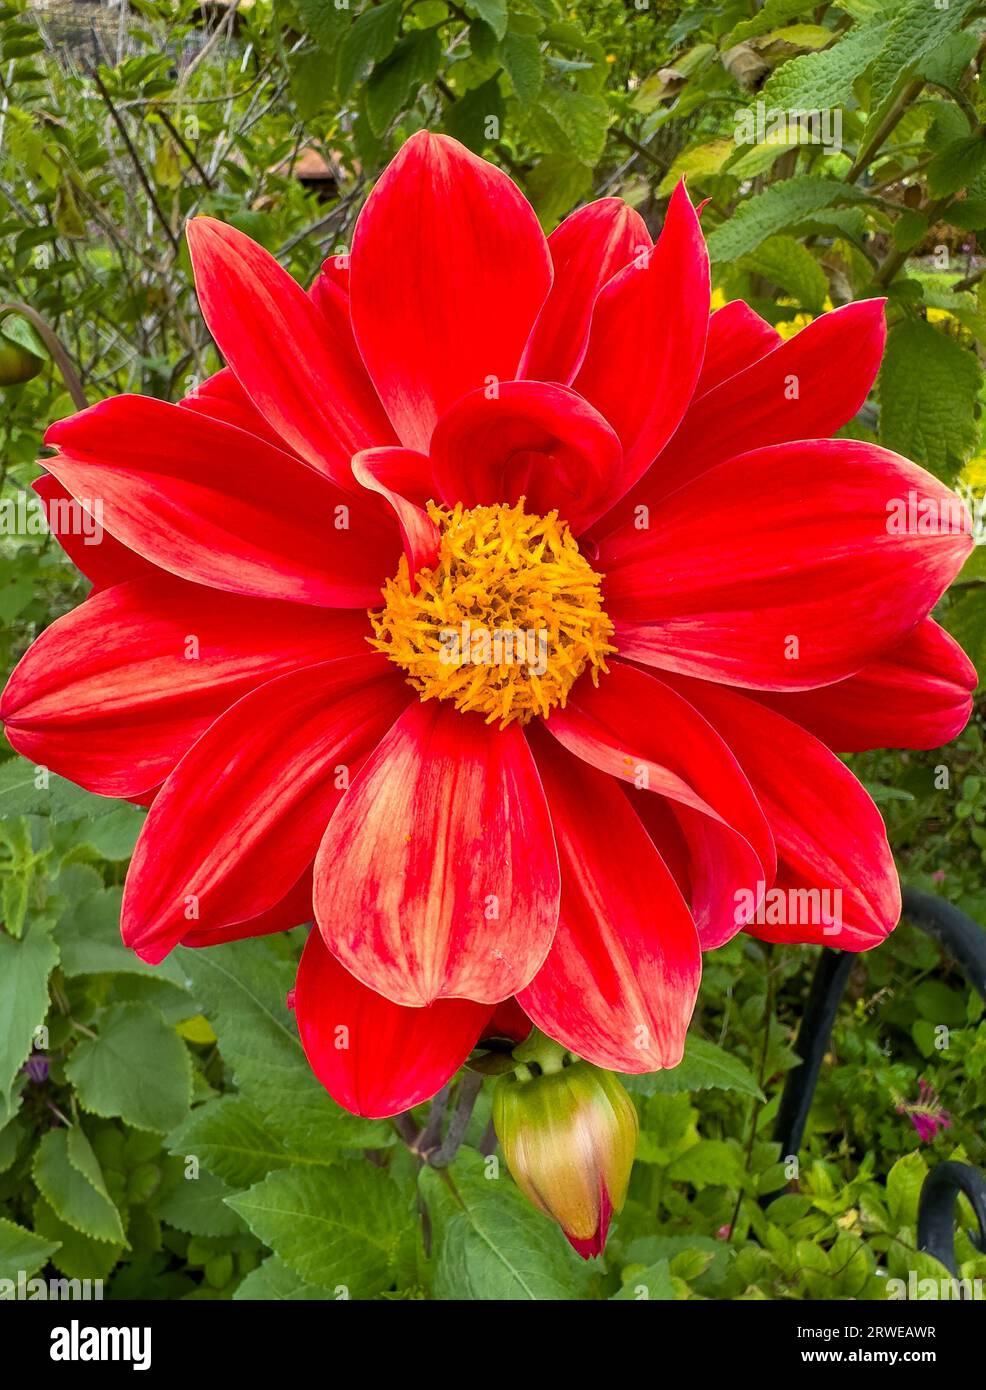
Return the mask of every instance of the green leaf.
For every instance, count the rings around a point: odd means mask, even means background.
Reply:
[[[802,219],[814,215],[835,204],[857,201],[865,196],[859,190],[836,181],[804,175],[774,184],[761,193],[744,200],[726,221],[714,230],[708,238],[710,256],[717,261],[732,261],[757,249],[767,238],[785,230]]]
[[[446,131],[477,153],[481,153],[490,141],[497,138],[503,122],[504,104],[497,75],[463,95],[445,114],[444,121]],[[489,134],[491,120],[494,124],[494,134]]]
[[[628,1090],[637,1095],[675,1094],[705,1089],[717,1089],[737,1092],[760,1100],[764,1097],[753,1076],[737,1057],[702,1038],[690,1036],[686,1042],[685,1054],[679,1066],[673,1069],[636,1076],[622,1076],[621,1080]]]
[[[347,32],[340,49],[337,77],[339,96],[344,99],[367,74],[374,63],[380,62],[390,54],[397,40],[401,9],[400,0],[386,0],[378,6],[368,4]]]
[[[123,1245],[93,1239],[60,1219],[42,1196],[33,1205],[33,1220],[36,1233],[58,1246],[50,1260],[61,1273],[70,1278],[106,1278],[123,1253]]]
[[[389,56],[375,67],[365,87],[366,110],[373,131],[379,136],[383,135],[408,101],[422,84],[433,79],[437,72],[441,59],[441,47],[437,28],[411,32],[402,38]]]
[[[260,940],[247,940],[205,950],[179,949],[179,963],[191,979],[194,996],[216,1032],[222,1056],[234,1073],[238,1085],[290,1151],[315,1159],[324,1158],[328,1149],[390,1146],[394,1141],[393,1129],[387,1123],[358,1119],[337,1106],[313,1075],[300,1044],[294,1020],[284,1002],[294,984],[293,965],[275,955],[268,944]]]
[[[0,765],[0,818],[28,814],[49,815],[54,821],[89,820],[119,810],[120,801],[110,798],[97,796],[42,768],[37,767],[26,759],[16,758]]]
[[[439,1222],[440,1236],[434,1280],[434,1298],[447,1301],[543,1301],[580,1299],[586,1295],[586,1269],[555,1224],[533,1208],[506,1176],[486,1179],[481,1156],[466,1150],[450,1173],[451,1189],[435,1169],[422,1172],[422,1190]]]
[[[507,31],[508,13],[506,0],[469,0],[466,9],[474,13],[492,29],[498,40],[503,39]]]
[[[986,141],[980,136],[971,135],[947,145],[930,164],[927,171],[928,191],[936,198],[947,197],[972,184],[986,169]]]
[[[165,1133],[184,1120],[191,1101],[192,1072],[187,1047],[157,1011],[146,1005],[127,1003],[112,1007],[100,1018],[98,1038],[82,1040],[76,1047],[66,1067],[66,1075],[75,1088],[81,1106],[89,1112],[105,1117],[119,1116],[135,1128]]]
[[[278,1136],[266,1126],[254,1106],[243,1096],[225,1096],[210,1101],[193,1111],[184,1124],[168,1138],[168,1146],[171,1152],[185,1156],[195,1155],[206,1168],[234,1188],[249,1188],[264,1178],[272,1169],[288,1166],[291,1160]]]
[[[612,1296],[612,1301],[672,1301],[676,1299],[676,1293],[668,1259],[662,1259],[650,1267],[628,1275],[622,1288]]]
[[[586,165],[566,154],[546,154],[526,177],[526,190],[545,229],[550,231],[592,188],[592,172]]]
[[[906,319],[890,331],[879,380],[880,414],[880,443],[917,461],[946,481],[951,481],[976,446],[977,434],[973,411],[982,382],[982,370],[974,354],[921,319]]]
[[[499,55],[513,86],[517,98],[522,106],[529,106],[537,95],[543,82],[543,58],[537,36],[509,31],[499,43]]]
[[[856,80],[864,73],[883,46],[889,26],[887,20],[855,27],[833,47],[801,56],[780,65],[761,89],[760,98],[767,108],[808,111],[851,106],[854,100],[853,87]]]
[[[761,276],[795,299],[804,310],[813,313],[821,312],[828,293],[828,282],[824,271],[805,246],[791,236],[777,235],[766,240],[754,251],[740,261],[739,269],[751,271]]]
[[[48,1008],[48,977],[58,961],[58,950],[51,936],[50,924],[37,920],[29,924],[22,937],[16,940],[0,928],[0,1100],[8,1103],[15,1077],[31,1052],[35,1030],[44,1022]]]
[[[979,673],[980,689],[986,680],[986,593],[982,585],[976,584],[950,605],[944,618],[945,626],[966,651]]]
[[[100,1167],[81,1129],[75,1126],[71,1130],[53,1129],[43,1135],[35,1154],[32,1173],[39,1191],[59,1219],[75,1230],[93,1239],[123,1246],[125,1239],[120,1214],[108,1194]]]
[[[46,1264],[51,1256],[59,1247],[59,1242],[46,1240],[32,1231],[18,1225],[4,1217],[0,1217],[0,1279],[17,1280],[19,1274],[23,1274],[25,1278],[30,1278],[35,1272]]]
[[[870,120],[867,131],[878,121],[880,111],[908,81],[918,61],[938,49],[948,36],[961,27],[975,0],[949,0],[949,4],[940,6],[925,0],[910,0],[891,19],[884,40],[871,70]]]
[[[744,1180],[744,1162],[742,1153],[736,1141],[704,1139],[690,1147],[670,1164],[666,1171],[669,1178],[678,1181],[685,1181],[700,1189],[712,1185],[739,1187]]]
[[[764,34],[775,28],[801,16],[810,11],[810,7],[806,0],[765,0],[763,7],[751,18],[739,22],[722,41],[724,48],[730,47],[749,38]]]
[[[919,1195],[928,1171],[926,1163],[920,1153],[912,1152],[897,1160],[887,1175],[886,1192],[888,1209],[895,1228],[916,1225]]]
[[[122,888],[102,888],[72,903],[58,920],[55,933],[63,973],[68,977],[106,973],[136,974],[157,979],[164,978],[177,985],[182,985],[183,979],[179,966],[170,958],[156,967],[149,965],[123,944],[120,934],[120,911]],[[64,873],[55,884],[59,892],[63,891]]]
[[[608,104],[604,98],[589,95],[554,84],[545,84],[528,120],[541,148],[574,157],[589,167],[594,166],[603,153],[610,116]]]
[[[218,1238],[231,1236],[243,1232],[243,1221],[228,1203],[235,1191],[219,1178],[207,1172],[200,1172],[194,1176],[182,1176],[159,1195],[152,1204],[155,1216],[178,1229],[194,1236]]]
[[[287,1265],[276,1256],[270,1256],[244,1279],[233,1294],[234,1301],[244,1300],[253,1301],[329,1301],[335,1296],[324,1288],[306,1283]]]
[[[341,33],[350,23],[350,13],[348,9],[336,5],[333,0],[295,0],[295,5],[305,30],[326,52],[331,52],[335,46]]]
[[[251,1230],[306,1282],[327,1287],[335,1293],[344,1288],[350,1297],[372,1297],[391,1286],[402,1231],[412,1217],[389,1175],[364,1160],[343,1169],[288,1169],[272,1173],[249,1191],[229,1199],[229,1205],[245,1219]]]

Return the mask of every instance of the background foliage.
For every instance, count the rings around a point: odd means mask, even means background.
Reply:
[[[609,193],[627,197],[657,231],[667,195],[681,172],[701,198],[720,300],[741,296],[789,334],[828,306],[885,293],[891,339],[875,396],[846,431],[907,453],[981,503],[986,473],[982,396],[986,315],[978,234],[986,225],[986,96],[980,80],[985,8],[970,1],[767,0],[709,6],[649,0],[385,0],[381,3],[125,0],[113,9],[74,3],[0,6],[0,298],[28,302],[52,324],[76,364],[89,400],[126,389],[174,399],[218,365],[195,306],[181,230],[187,215],[208,211],[250,232],[306,282],[324,255],[342,250],[370,183],[405,137],[420,126],[445,129],[511,171],[549,229],[580,200]],[[105,1280],[113,1298],[881,1298],[888,1277],[945,1273],[913,1247],[917,1196],[927,1163],[954,1156],[985,1165],[986,1031],[980,1003],[934,946],[905,924],[884,948],[859,961],[840,1012],[794,1181],[766,1211],[757,1200],[791,1178],[769,1136],[816,952],[738,939],[708,959],[690,1050],[680,1070],[633,1083],[643,1127],[630,1201],[602,1260],[587,1268],[503,1176],[488,1179],[488,1096],[480,1095],[463,1148],[449,1169],[419,1162],[390,1125],[343,1116],[308,1073],[286,1003],[302,934],[188,952],[151,971],[121,946],[116,925],[121,885],[142,812],[91,797],[12,758],[0,766],[0,1278],[40,1269]],[[863,755],[854,762],[885,814],[904,879],[947,896],[986,923],[986,798],[981,717],[944,753]],[[0,655],[6,669],[44,625],[84,597],[85,584],[46,535],[5,524],[0,542]],[[6,317],[0,331],[0,370],[26,346],[42,359],[27,385],[0,387],[1,498],[13,505],[34,478],[43,425],[73,409],[62,380],[24,318]],[[978,547],[938,614],[986,670],[986,549]],[[840,112],[841,147],[758,138],[755,123],[775,109]],[[938,1093],[952,1123],[924,1147],[910,1114],[923,1080]],[[960,1235],[962,1274],[986,1277],[986,1263]],[[755,142],[738,143],[748,112]]]

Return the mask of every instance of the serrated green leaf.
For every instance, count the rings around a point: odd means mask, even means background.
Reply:
[[[29,1278],[48,1261],[51,1256],[59,1247],[59,1242],[44,1239],[36,1233],[0,1216],[0,1279],[17,1280],[19,1275]]]
[[[135,1128],[166,1133],[185,1119],[191,1100],[191,1065],[187,1048],[159,1012],[146,1005],[127,1003],[112,1007],[100,1018],[98,1037],[83,1039],[76,1047],[65,1070],[83,1108],[102,1117],[119,1116]]]
[[[447,132],[477,153],[481,153],[490,141],[497,138],[502,125],[504,113],[504,102],[500,91],[499,78],[495,75],[479,86],[468,92],[445,112],[444,122]],[[490,134],[492,120],[494,133]]]
[[[517,98],[522,106],[530,106],[542,86],[544,71],[543,58],[537,36],[509,31],[499,43],[499,55],[512,84]]]
[[[27,814],[48,815],[55,821],[88,820],[109,814],[119,809],[120,801],[87,792],[55,774],[42,769],[40,778],[38,767],[26,759],[16,758],[0,765],[0,818]]]
[[[374,63],[380,62],[390,54],[397,40],[401,9],[400,0],[386,0],[380,5],[367,5],[348,30],[340,48],[337,79],[340,98],[345,98],[367,74]]]
[[[387,1174],[363,1161],[340,1170],[293,1168],[275,1172],[246,1192],[230,1198],[228,1204],[244,1218],[252,1231],[305,1281],[334,1291],[345,1288],[351,1298],[371,1297],[390,1287],[402,1232],[414,1215]]]
[[[388,57],[376,65],[365,87],[366,109],[372,128],[378,136],[382,136],[407,102],[424,82],[431,81],[437,72],[441,58],[441,47],[437,28],[410,32],[401,39]]]
[[[163,978],[178,986],[184,984],[180,969],[171,958],[157,966],[150,966],[122,943],[119,926],[122,889],[118,888],[102,888],[85,896],[70,892],[73,901],[58,920],[55,930],[55,939],[60,955],[61,968],[66,977],[104,973],[134,974],[159,979]]]
[[[897,1160],[887,1175],[886,1192],[887,1205],[894,1228],[916,1225],[919,1195],[928,1171],[924,1158],[917,1152],[911,1152]]]
[[[592,168],[604,150],[610,115],[605,98],[592,96],[553,84],[545,84],[529,114],[529,123],[541,147],[549,151],[566,154]]]
[[[753,252],[740,260],[739,268],[757,273],[796,300],[803,309],[812,313],[821,312],[828,294],[828,282],[823,270],[807,248],[791,236],[777,235],[766,240]]]
[[[742,1062],[732,1054],[702,1038],[689,1037],[686,1042],[685,1055],[677,1068],[642,1075],[620,1077],[623,1083],[634,1095],[677,1094],[705,1089],[718,1089],[732,1091],[762,1100],[763,1095],[753,1076]]]
[[[172,1152],[185,1157],[193,1155],[210,1171],[234,1188],[248,1188],[262,1180],[273,1169],[289,1166],[291,1159],[278,1136],[266,1126],[255,1108],[246,1098],[239,1096],[224,1096],[211,1101],[193,1111],[187,1120],[168,1139],[168,1147]]]
[[[32,1173],[39,1191],[60,1220],[85,1236],[112,1244],[125,1245],[124,1232],[119,1212],[107,1193],[99,1165],[80,1131],[58,1128],[43,1135],[35,1154]],[[70,1151],[70,1138],[75,1137]]]
[[[152,1210],[157,1217],[180,1230],[195,1236],[213,1238],[228,1237],[244,1231],[243,1221],[227,1202],[234,1194],[234,1190],[213,1174],[203,1171],[194,1176],[181,1176],[152,1202]]]
[[[124,1247],[119,1244],[96,1240],[77,1230],[59,1218],[43,1197],[39,1197],[32,1209],[35,1232],[57,1246],[50,1258],[55,1267],[68,1278],[85,1279],[105,1279],[123,1254]]]
[[[247,940],[205,950],[179,949],[179,964],[191,979],[194,996],[217,1034],[221,1052],[242,1091],[247,1094],[267,1124],[279,1134],[290,1151],[311,1158],[323,1158],[329,1149],[390,1146],[395,1140],[389,1124],[355,1118],[335,1104],[313,1075],[298,1038],[296,1025],[284,1002],[295,981],[291,963],[277,957],[263,940]]]
[[[949,144],[938,154],[928,167],[926,174],[929,192],[936,198],[948,197],[972,184],[986,169],[986,141],[980,136],[970,135]]]
[[[492,29],[498,40],[503,38],[507,31],[508,11],[506,0],[470,0],[466,8],[472,11]]]
[[[980,584],[975,584],[956,601],[951,604],[944,618],[945,626],[968,654],[979,675],[979,689],[986,680],[986,589]]]
[[[292,1269],[276,1256],[270,1256],[244,1279],[233,1294],[234,1301],[248,1300],[279,1301],[327,1301],[337,1297],[327,1289],[306,1283]]]
[[[0,929],[0,1101],[9,1102],[14,1079],[31,1052],[35,1031],[44,1021],[48,1008],[48,978],[58,961],[58,951],[51,935],[51,924],[36,920],[29,924],[20,939],[15,939]]]
[[[804,175],[780,182],[741,203],[728,219],[711,233],[707,240],[712,260],[723,262],[732,261],[755,250],[769,237],[789,229],[794,224],[831,206],[856,201],[866,196],[852,187],[835,181]]]
[[[779,66],[761,89],[760,98],[767,108],[811,111],[850,106],[853,102],[853,85],[866,70],[883,47],[889,26],[886,20],[855,27],[832,48],[800,56]]]
[[[974,354],[921,319],[907,319],[891,329],[879,379],[880,415],[880,443],[917,461],[948,482],[975,448],[977,437],[973,411],[982,382],[982,370]]]
[[[351,16],[348,9],[335,4],[333,0],[295,0],[295,5],[305,30],[317,43],[327,51],[331,51],[338,41],[340,35],[350,23]]]
[[[434,1282],[434,1298],[446,1301],[542,1301],[579,1299],[586,1295],[586,1269],[555,1224],[534,1209],[505,1174],[487,1179],[480,1155],[466,1150],[451,1172],[451,1190],[435,1169],[423,1171],[420,1185],[440,1231]]]

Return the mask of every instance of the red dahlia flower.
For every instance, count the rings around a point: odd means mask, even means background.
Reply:
[[[634,1073],[677,1064],[698,988],[702,953],[744,928],[762,937],[867,949],[889,933],[899,916],[899,887],[879,812],[835,753],[884,745],[932,747],[956,735],[969,715],[974,673],[958,646],[927,616],[971,548],[967,527],[890,525],[902,504],[954,518],[956,498],[918,466],[872,444],[828,438],[859,411],[879,366],[885,336],[881,301],[847,304],[786,341],[740,302],[711,314],[706,245],[684,187],[676,189],[656,245],[636,212],[613,198],[579,209],[548,238],[511,180],[449,139],[422,133],[409,140],[374,188],[355,229],[350,262],[328,261],[308,294],[247,236],[205,217],[188,225],[200,305],[228,366],[177,405],[130,395],[107,400],[50,428],[41,495],[101,507],[102,543],[64,534],[65,548],[94,582],[93,596],[42,634],[11,677],[0,710],[15,748],[92,791],[150,804],[125,887],[123,937],[146,961],[160,961],[176,944],[207,945],[316,919],[300,968],[295,1007],[312,1067],[342,1104],[367,1115],[392,1114],[432,1095],[462,1063],[501,1001],[513,999],[550,1038],[601,1067]],[[826,892],[839,898],[839,912],[801,912]]]

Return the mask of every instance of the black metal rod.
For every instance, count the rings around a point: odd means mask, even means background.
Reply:
[[[903,915],[924,931],[954,958],[971,986],[986,1000],[986,930],[954,905],[935,895],[908,887],[903,890]]]
[[[986,1254],[986,1177],[976,1168],[959,1162],[947,1161],[939,1164],[930,1171],[923,1184],[919,1200],[917,1235],[917,1248],[935,1257],[954,1275],[959,1273],[954,1246],[955,1236],[955,1208],[960,1193],[965,1195],[972,1205],[979,1227],[978,1232],[969,1231],[970,1239],[977,1250]]]

